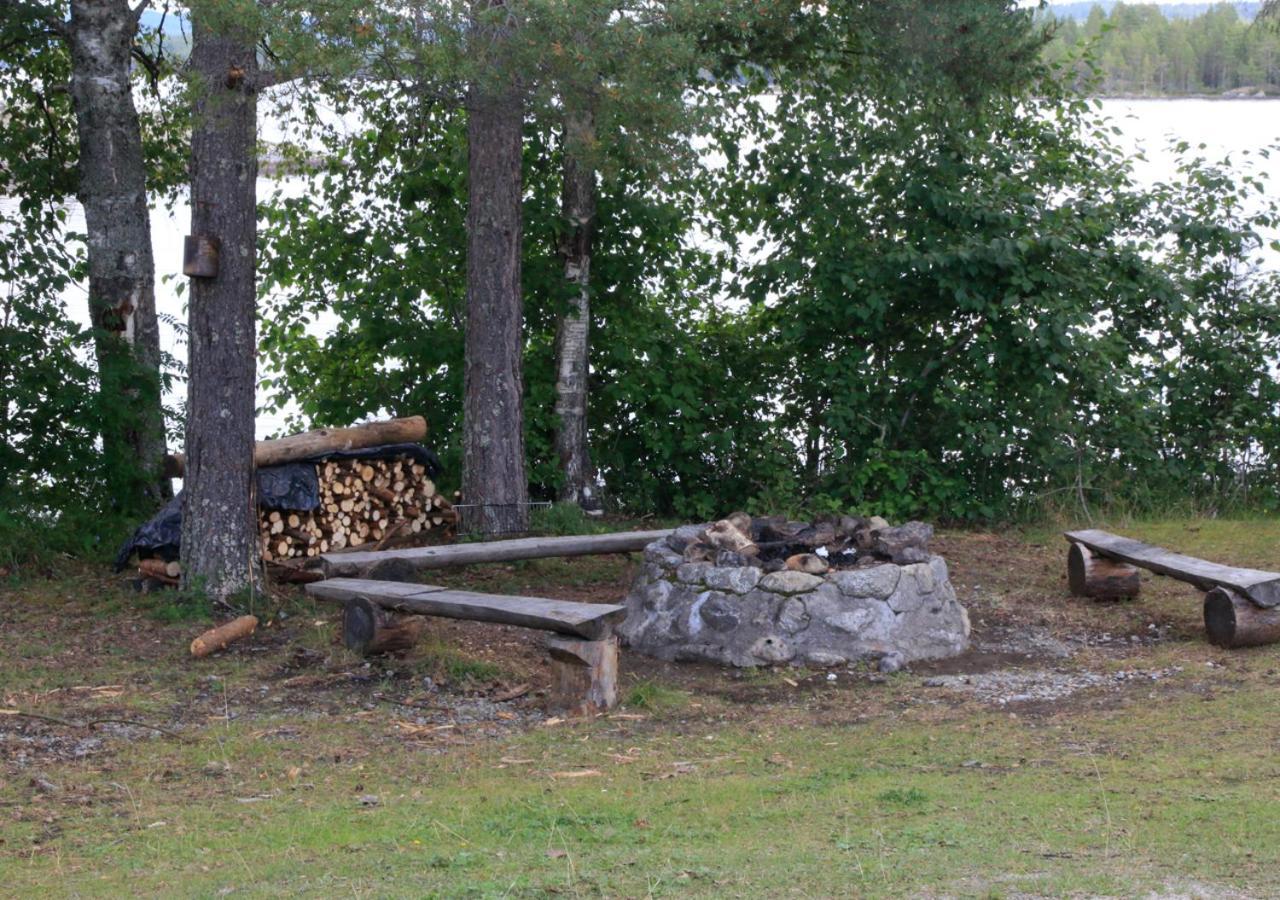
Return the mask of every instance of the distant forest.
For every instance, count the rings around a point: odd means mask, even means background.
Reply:
[[[1084,16],[1077,15],[1086,4],[1055,5],[1048,12],[1057,19],[1057,31],[1048,51],[1053,60],[1076,59],[1083,44],[1091,46],[1103,80],[1096,90],[1107,95],[1163,95],[1216,94],[1248,88],[1265,90],[1267,94],[1280,96],[1280,29],[1251,22],[1259,4],[1184,4],[1163,7],[1151,4],[1095,3]],[[1089,74],[1086,64],[1076,61],[1082,80]],[[1195,9],[1199,14],[1183,15]]]
[[[1051,7],[1052,14],[1059,19],[1073,19],[1081,22],[1087,19],[1094,7],[1101,7],[1104,13],[1109,13],[1119,4],[1119,0],[1084,0],[1084,2],[1054,3]],[[1211,2],[1177,2],[1158,4],[1165,17],[1172,19],[1194,18],[1202,15],[1214,7],[1223,4]],[[1257,14],[1263,4],[1257,0],[1232,3],[1242,18],[1251,21]]]

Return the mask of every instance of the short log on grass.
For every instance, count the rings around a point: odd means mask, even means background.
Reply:
[[[576,715],[594,715],[611,709],[617,703],[618,639],[612,635],[602,640],[584,640],[553,635],[546,640],[552,664],[554,682],[549,697],[549,707],[553,711]]]
[[[1073,595],[1098,599],[1129,599],[1137,596],[1140,591],[1140,577],[1138,568],[1111,560],[1096,554],[1083,544],[1072,542],[1068,552],[1068,578],[1070,591]]]
[[[1267,608],[1261,607],[1234,591],[1223,587],[1216,587],[1206,594],[1204,604],[1204,619],[1207,636],[1211,644],[1228,649],[1263,645],[1280,642],[1280,607]]]
[[[423,618],[419,616],[404,616],[389,612],[367,598],[358,596],[349,598],[344,602],[343,617],[343,641],[347,648],[362,656],[393,652],[410,649],[417,643],[425,626]]]
[[[190,651],[193,657],[202,658],[224,649],[232,643],[253,634],[259,621],[255,616],[247,615],[237,618],[216,628],[207,631],[193,640],[190,646]]]

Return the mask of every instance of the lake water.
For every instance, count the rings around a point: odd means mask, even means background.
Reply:
[[[1221,101],[1194,99],[1168,100],[1103,100],[1103,111],[1121,130],[1120,145],[1133,154],[1142,152],[1146,158],[1135,160],[1136,175],[1145,183],[1172,180],[1176,175],[1175,158],[1168,148],[1170,141],[1183,140],[1194,146],[1205,145],[1202,155],[1213,161],[1230,156],[1234,161],[1280,140],[1280,101]],[[175,289],[181,278],[183,236],[189,231],[189,208],[181,202],[172,209],[154,209],[152,216],[152,229],[158,280],[157,303],[159,311],[185,322],[185,302]],[[68,291],[66,298],[69,314],[78,321],[87,322],[85,288],[81,286]],[[166,350],[185,360],[186,352],[173,329],[162,324],[162,338]],[[278,432],[284,422],[281,415],[263,415],[256,424],[260,438]],[[259,197],[268,197],[278,185],[263,179],[259,186]],[[1280,268],[1280,255],[1271,253],[1266,263]],[[83,231],[83,218],[74,214],[72,228]],[[274,123],[266,123],[264,132],[276,131]],[[14,201],[0,198],[0,206]],[[1273,189],[1280,193],[1280,183]]]

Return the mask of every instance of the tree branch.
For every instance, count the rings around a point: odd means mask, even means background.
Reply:
[[[0,716],[6,716],[32,719],[71,728],[87,728],[101,724],[118,724],[144,728],[161,733],[187,743],[193,742],[191,738],[165,728],[136,720],[119,718],[103,718],[88,720],[84,722],[77,722],[53,716],[16,709],[0,709]]]

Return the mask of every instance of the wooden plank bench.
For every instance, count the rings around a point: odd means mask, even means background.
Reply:
[[[648,544],[671,533],[669,529],[656,530],[556,537],[540,537],[378,551],[363,551],[321,554],[320,558],[326,578],[359,577],[402,582],[420,571],[478,563],[640,551]]]
[[[305,589],[311,597],[343,603],[344,643],[361,654],[400,647],[405,623],[395,615],[434,616],[505,624],[553,632],[547,641],[555,678],[551,701],[553,708],[575,714],[588,714],[607,710],[617,703],[618,642],[613,628],[626,617],[625,607],[611,604],[591,604],[532,597],[487,594],[428,585],[350,578],[336,578],[307,585]]]
[[[1212,643],[1229,648],[1258,645],[1280,641],[1280,573],[1221,565],[1099,530],[1082,530],[1063,533],[1070,546],[1068,557],[1068,578],[1072,594],[1097,598],[1134,597],[1138,592],[1137,567],[1186,582],[1206,591],[1204,612],[1207,635]]]

